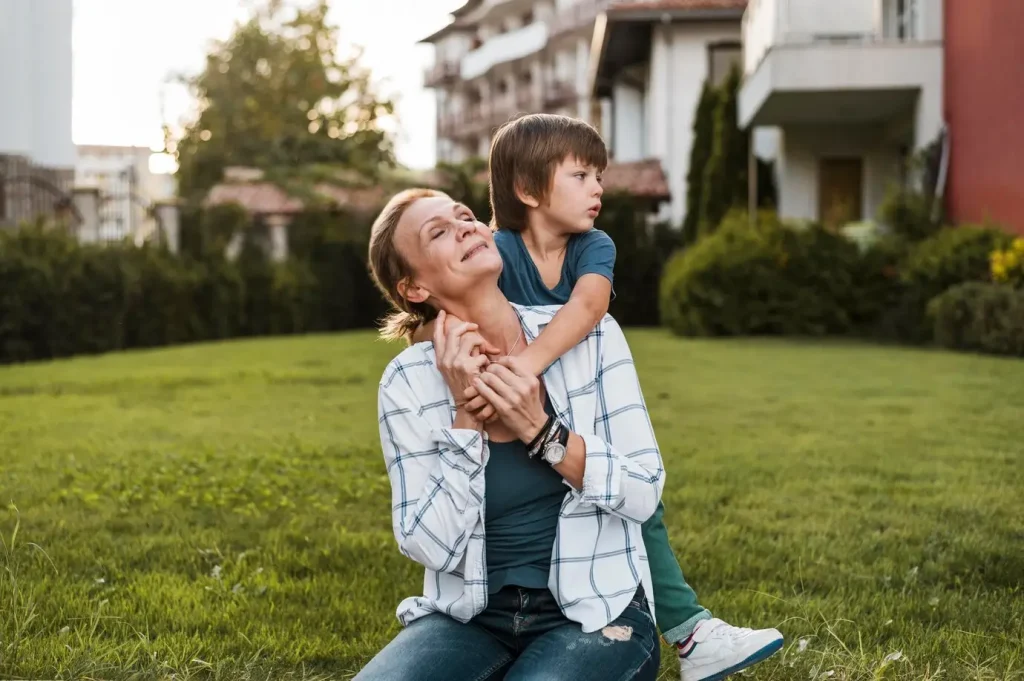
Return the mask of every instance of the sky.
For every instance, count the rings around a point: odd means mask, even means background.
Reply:
[[[169,82],[175,73],[195,74],[201,70],[209,41],[228,38],[236,21],[247,17],[246,0],[73,0],[73,138],[75,143],[162,147],[162,124],[179,125],[195,108],[186,90]],[[397,102],[398,130],[396,150],[400,162],[416,169],[434,166],[435,107],[432,93],[422,87],[423,71],[432,62],[432,47],[416,42],[447,23],[449,12],[462,4],[464,0],[331,0],[331,22],[338,26],[342,45],[360,45],[364,50],[362,63],[372,71],[382,94],[392,94]],[[158,158],[152,170],[163,170]]]

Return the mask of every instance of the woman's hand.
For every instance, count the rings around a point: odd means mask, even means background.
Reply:
[[[465,322],[448,327],[446,323],[446,313],[442,310],[438,315],[435,326],[433,339],[436,359],[438,368],[460,407],[464,405],[463,395],[472,382],[489,362],[487,353],[495,354],[497,350],[478,333],[476,324]]]
[[[472,386],[477,394],[488,402],[494,409],[498,418],[522,441],[529,443],[538,435],[547,421],[547,417],[540,399],[540,381],[522,366],[518,359],[513,357],[505,357],[489,364],[481,374],[473,379]]]

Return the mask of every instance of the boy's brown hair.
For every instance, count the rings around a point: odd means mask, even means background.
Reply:
[[[496,132],[490,148],[489,161],[490,200],[492,211],[491,227],[519,231],[525,230],[527,222],[527,206],[517,198],[516,189],[543,202],[549,194],[555,168],[567,158],[575,158],[578,162],[604,170],[608,162],[607,148],[599,133],[584,121],[564,116],[548,114],[528,114],[514,119],[502,125]]]

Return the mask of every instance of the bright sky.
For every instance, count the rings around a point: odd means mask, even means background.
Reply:
[[[201,69],[209,41],[228,37],[236,20],[247,16],[246,3],[235,0],[74,0],[74,29],[73,136],[75,144],[162,146],[162,122],[175,126],[191,112],[193,104],[183,89],[167,82],[173,73],[196,73]],[[397,150],[399,161],[416,169],[434,166],[435,109],[433,95],[422,87],[423,70],[431,62],[431,47],[415,43],[447,23],[449,12],[462,4],[464,0],[332,0],[331,21],[339,27],[342,44],[357,44],[365,48],[363,61],[381,84],[381,92],[396,96],[399,127]]]

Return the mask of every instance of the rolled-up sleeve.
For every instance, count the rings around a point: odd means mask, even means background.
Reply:
[[[423,417],[424,409],[449,408],[448,404],[421,405],[400,369],[389,367],[379,387],[378,406],[380,436],[392,492],[393,530],[401,552],[429,569],[441,572],[452,572],[462,561],[470,535],[481,517],[484,489],[485,441],[480,431],[437,427]]]
[[[632,356],[622,330],[612,317],[606,315],[599,328],[599,346],[596,384],[597,400],[594,435],[581,435],[586,446],[586,462],[583,479],[582,500],[633,522],[642,523],[653,515],[660,501],[665,479],[665,474],[660,453],[646,406],[641,391]]]

